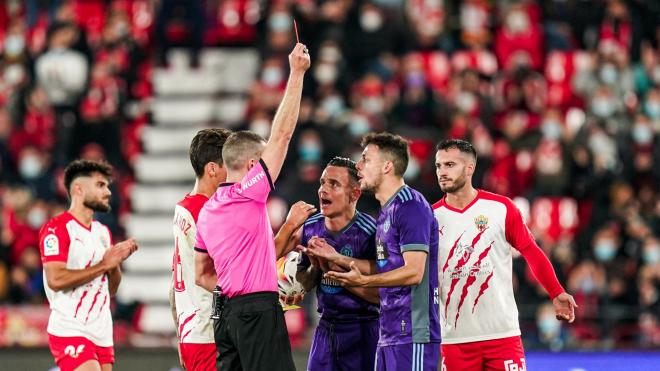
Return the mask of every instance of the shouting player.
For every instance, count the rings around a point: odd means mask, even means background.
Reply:
[[[45,291],[50,304],[51,312],[47,328],[50,350],[61,371],[110,371],[114,363],[113,332],[110,308],[110,297],[115,295],[121,280],[120,263],[137,250],[137,244],[131,239],[113,245],[111,233],[106,226],[93,219],[94,212],[109,212],[111,192],[108,187],[112,172],[111,166],[104,162],[77,160],[69,164],[65,170],[64,182],[71,201],[70,209],[53,218],[43,226],[40,232],[40,249],[44,270]]]
[[[380,287],[380,335],[377,350],[375,370],[436,370],[439,362],[440,329],[437,304],[438,284],[437,266],[438,242],[437,224],[429,204],[420,193],[405,185],[403,175],[407,167],[409,156],[407,143],[402,137],[386,133],[373,133],[365,136],[362,141],[363,150],[362,157],[357,166],[361,189],[373,192],[382,207],[377,221],[376,242],[376,269],[380,273],[369,275],[361,261],[350,262],[348,272],[330,271],[325,276],[348,286]]]
[[[186,370],[199,371],[210,371],[216,369],[215,363],[216,353],[213,330],[213,324],[211,320],[212,294],[195,284],[194,259],[194,246],[196,234],[197,217],[203,205],[217,189],[218,185],[226,180],[226,170],[223,165],[222,156],[222,148],[231,131],[224,129],[215,128],[200,130],[191,141],[189,153],[191,164],[196,175],[196,182],[192,191],[188,194],[176,205],[174,217],[173,230],[175,242],[172,283],[170,290],[170,302],[178,336],[180,361]]]
[[[509,198],[473,188],[471,179],[476,166],[477,155],[472,145],[466,141],[452,139],[441,142],[438,146],[435,160],[439,185],[446,196],[434,205],[434,213],[439,225],[440,258],[442,341],[443,368],[448,371],[493,370],[525,370],[525,361],[518,320],[518,313],[512,287],[512,246],[521,253],[552,300],[558,319],[573,321],[576,304],[572,296],[566,293],[558,281],[550,262],[535,242],[518,209]]]
[[[328,164],[321,176],[318,193],[321,212],[311,217],[304,223],[301,234],[294,243],[309,246],[310,256],[303,255],[298,267],[297,279],[308,292],[317,286],[318,311],[321,317],[315,332],[307,367],[308,371],[356,370],[373,370],[378,333],[379,300],[377,290],[354,287],[343,287],[336,281],[322,278],[323,271],[328,269],[312,252],[316,246],[330,250],[326,260],[335,261],[342,257],[375,261],[376,256],[374,240],[376,224],[373,218],[356,210],[356,204],[361,194],[355,162],[347,158],[335,157]]]

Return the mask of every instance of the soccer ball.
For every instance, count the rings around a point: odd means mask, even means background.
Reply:
[[[297,265],[300,259],[300,253],[293,251],[284,256],[277,261],[278,288],[280,297],[292,296],[302,294],[304,294],[303,286],[296,279]]]

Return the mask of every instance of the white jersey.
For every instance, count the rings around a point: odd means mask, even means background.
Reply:
[[[195,266],[194,261],[195,253],[196,223],[199,212],[208,198],[203,195],[198,194],[193,196],[188,195],[176,205],[174,218],[173,229],[175,244],[175,250],[173,260],[173,275],[174,295],[177,313],[179,341],[183,343],[214,343],[213,325],[210,318],[212,306],[212,294],[195,284]]]
[[[476,199],[461,211],[446,204],[444,198],[433,206],[434,214],[438,222],[439,232],[440,313],[442,325],[442,344],[452,344],[497,339],[520,335],[517,306],[514,297],[512,282],[512,246],[519,248],[528,246],[534,241],[515,204],[506,197],[479,190]]]
[[[83,285],[67,290],[54,291],[49,287],[44,271],[44,287],[51,309],[47,330],[49,334],[60,337],[84,337],[100,347],[108,347],[113,345],[113,334],[108,278],[106,274],[102,275]],[[40,231],[40,250],[43,263],[54,262],[65,262],[67,269],[76,270],[84,269],[97,264],[101,261],[105,252],[112,244],[112,237],[107,227],[97,221],[93,221],[89,229],[79,222],[67,211],[50,220]]]

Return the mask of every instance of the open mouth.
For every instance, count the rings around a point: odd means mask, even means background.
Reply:
[[[320,203],[321,207],[326,207],[332,204],[332,201],[326,198],[320,198]]]

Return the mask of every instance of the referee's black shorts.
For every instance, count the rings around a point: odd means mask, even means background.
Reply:
[[[214,321],[214,333],[217,352],[216,367],[218,371],[295,371],[288,334],[281,305],[276,292],[259,292],[230,298],[225,305],[221,318]]]

